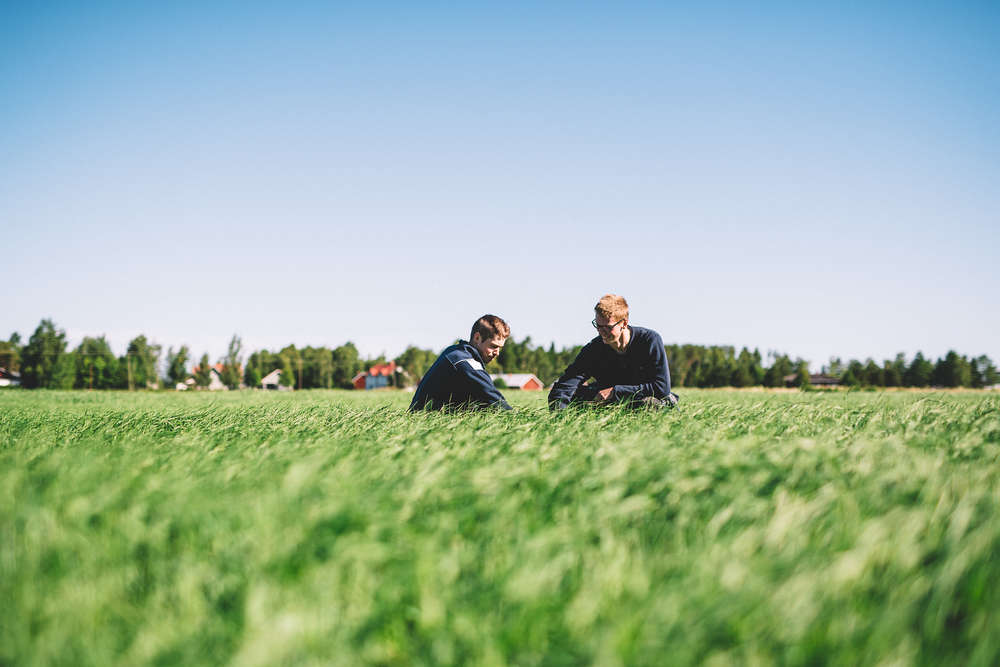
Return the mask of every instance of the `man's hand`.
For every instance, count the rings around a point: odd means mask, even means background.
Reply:
[[[608,387],[597,392],[595,399],[598,402],[607,402],[610,398],[613,392],[613,387]]]

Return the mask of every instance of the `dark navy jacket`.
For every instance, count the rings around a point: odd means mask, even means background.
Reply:
[[[409,409],[413,411],[423,409],[441,409],[447,407],[466,407],[475,408],[496,407],[508,410],[512,409],[497,389],[489,375],[485,370],[482,358],[475,346],[465,341],[446,348],[423,377],[417,389]]]
[[[554,409],[565,407],[574,397],[591,401],[598,390],[613,387],[609,402],[634,402],[650,396],[663,399],[670,393],[671,388],[668,364],[662,339],[656,331],[630,325],[631,337],[625,352],[620,354],[597,337],[584,346],[576,358],[552,387],[548,398],[550,406]],[[596,381],[588,387],[579,386],[591,376]]]

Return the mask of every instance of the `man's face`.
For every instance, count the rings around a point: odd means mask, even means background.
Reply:
[[[475,346],[486,364],[488,364],[497,357],[504,346],[506,341],[506,337],[496,336],[485,340],[478,331],[473,335],[471,343]]]
[[[625,346],[625,337],[624,333],[627,329],[628,320],[627,317],[615,320],[597,313],[594,323],[603,342],[608,345],[617,350],[622,350]]]

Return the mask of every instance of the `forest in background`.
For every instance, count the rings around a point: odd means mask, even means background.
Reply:
[[[241,339],[234,335],[224,356],[213,360],[204,352],[196,359],[187,345],[165,349],[141,334],[129,341],[124,355],[115,355],[105,337],[85,337],[75,348],[69,349],[65,332],[52,321],[44,318],[26,342],[16,332],[0,344],[0,368],[19,374],[24,388],[89,389],[150,389],[169,387],[193,378],[195,386],[208,387],[212,366],[217,368],[222,382],[230,388],[259,387],[262,378],[277,368],[282,371],[280,383],[295,389],[351,388],[354,376],[374,366],[394,361],[401,369],[392,380],[396,386],[413,386],[436,359],[439,352],[410,345],[396,358],[363,358],[351,341],[334,348],[288,345],[276,351],[254,350],[245,356]],[[681,344],[667,344],[666,349],[673,387],[806,387],[810,385],[809,361],[771,350],[765,355],[745,347]],[[967,356],[951,351],[934,361],[919,352],[909,361],[903,354],[881,361],[832,358],[821,370],[848,387],[988,387],[1000,384],[1000,374],[988,355]],[[535,345],[530,336],[521,340],[509,339],[490,371],[497,373],[533,373],[549,386],[575,357],[582,346],[563,347]]]

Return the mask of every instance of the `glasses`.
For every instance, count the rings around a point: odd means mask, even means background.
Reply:
[[[622,319],[612,324],[608,325],[603,325],[599,324],[595,318],[592,322],[593,327],[600,332],[610,332],[614,330],[617,326],[624,322],[626,318],[622,318]]]

